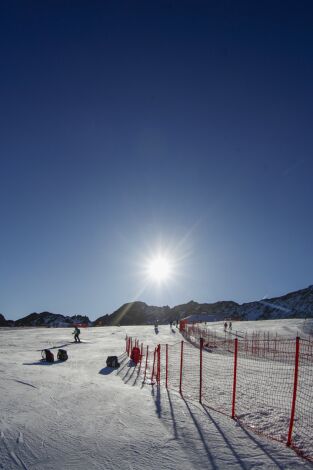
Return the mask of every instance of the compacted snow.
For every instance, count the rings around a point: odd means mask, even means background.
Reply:
[[[313,468],[312,464],[301,459],[294,452],[283,445],[258,436],[242,428],[229,418],[203,407],[199,403],[186,401],[174,392],[167,392],[165,388],[142,384],[142,376],[132,367],[125,353],[125,335],[136,337],[152,348],[159,343],[174,344],[182,339],[177,329],[170,330],[169,326],[160,326],[157,336],[152,326],[91,328],[82,330],[82,344],[73,343],[72,329],[18,328],[0,328],[0,469],[49,470],[78,469],[122,469],[163,469],[288,469]],[[58,348],[67,349],[69,356],[68,362],[48,364],[40,362],[42,348],[51,348],[56,355]],[[266,322],[273,328],[290,333],[303,327],[298,320],[276,323]],[[108,354],[120,356],[121,368],[114,371],[105,367]],[[264,322],[248,322],[250,330],[265,329]],[[241,322],[240,331],[248,327]]]

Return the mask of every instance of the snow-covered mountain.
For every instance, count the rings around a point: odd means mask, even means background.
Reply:
[[[142,302],[126,303],[110,315],[105,315],[97,319],[94,323],[95,326],[99,326],[145,324],[150,324],[156,321],[160,323],[167,323],[171,321],[187,318],[192,321],[219,321],[227,318],[235,320],[257,320],[291,318],[302,318],[313,317],[313,285],[298,291],[292,292],[280,297],[264,299],[258,301],[240,304],[233,301],[221,301],[213,303],[198,303],[193,301],[170,308],[169,306],[161,307],[150,306]]]
[[[32,313],[15,322],[6,319],[0,313],[0,326],[35,326],[58,327],[70,327],[75,324],[84,324],[96,326],[129,325],[152,324],[157,321],[162,324],[187,318],[193,321],[220,321],[226,318],[234,320],[258,320],[292,318],[313,318],[313,285],[304,289],[289,293],[281,297],[267,298],[252,302],[240,304],[233,301],[221,301],[213,303],[198,303],[193,301],[170,308],[169,306],[150,306],[143,302],[137,301],[125,304],[111,314],[103,315],[92,323],[87,316],[80,315],[68,316],[48,312]]]

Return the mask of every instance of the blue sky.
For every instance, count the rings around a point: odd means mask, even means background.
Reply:
[[[313,8],[311,2],[241,2],[199,1],[133,2],[129,1],[55,2],[10,2],[0,5],[0,161],[0,312],[12,320],[34,311],[46,310],[67,314],[83,313],[95,318],[135,299],[155,305],[174,305],[192,300],[206,302],[234,300],[239,303],[282,294],[312,285],[313,195],[312,121],[313,115]],[[146,281],[143,274],[147,258],[160,251],[166,252],[175,261],[175,271],[171,279],[161,285]]]

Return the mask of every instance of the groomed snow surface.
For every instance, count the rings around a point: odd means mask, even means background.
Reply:
[[[294,452],[283,445],[261,437],[241,427],[229,418],[221,414],[204,408],[198,403],[183,400],[178,393],[142,383],[142,377],[135,372],[124,352],[126,333],[152,347],[160,343],[173,344],[183,339],[176,328],[172,332],[168,325],[159,326],[159,335],[155,334],[153,326],[111,327],[82,329],[81,344],[73,343],[72,329],[0,328],[0,468],[7,470],[16,469],[32,470],[99,469],[146,469],[157,470],[177,469],[181,470],[200,469],[284,469],[313,468],[312,464],[301,459]],[[281,334],[303,328],[298,320],[263,322],[249,322],[249,328],[256,331],[259,326],[264,332],[266,323]],[[40,361],[42,348],[50,348],[56,355],[58,348],[67,349],[69,356],[68,362],[48,364]],[[121,366],[119,370],[106,369],[106,358],[110,355],[120,356]],[[241,322],[240,329],[248,327]]]

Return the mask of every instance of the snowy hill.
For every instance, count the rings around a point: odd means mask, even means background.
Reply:
[[[71,317],[67,316],[64,316],[60,314],[56,314],[48,312],[43,312],[39,313],[34,313],[30,314],[23,318],[16,321],[14,326],[21,327],[19,326],[30,327],[37,327],[41,326],[50,327],[70,327],[74,325],[74,324],[83,323],[90,325],[92,324],[87,316],[76,315]]]

